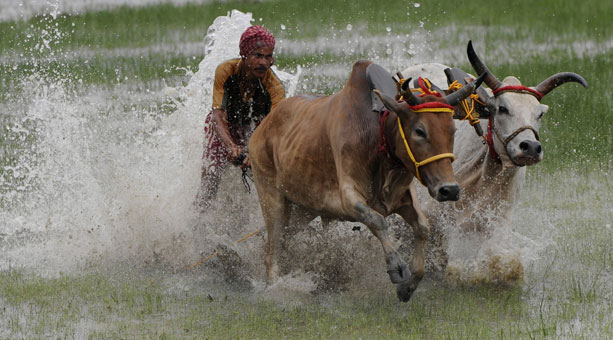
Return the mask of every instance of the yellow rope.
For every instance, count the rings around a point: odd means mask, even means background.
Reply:
[[[205,263],[214,258],[218,255],[218,251],[214,251],[214,252],[205,258],[197,262],[190,266],[190,269],[195,269],[204,263]],[[239,244],[256,235],[261,232],[261,228],[256,230],[244,236],[235,242]]]
[[[475,112],[475,102],[478,102],[484,105],[484,103],[479,100],[479,94],[473,93],[468,97],[473,100],[472,105],[469,106],[468,102],[468,98],[461,101],[461,105],[466,113],[465,117],[459,120],[469,120],[470,125],[473,126],[480,123],[478,112]],[[464,86],[456,81],[449,85],[449,91],[453,92],[460,89]]]
[[[455,156],[451,153],[445,153],[433,156],[429,158],[419,162],[417,162],[410,148],[404,133],[404,132],[399,116],[397,120],[401,135],[404,142],[405,147],[409,156],[411,160],[415,165],[416,172],[416,176],[419,181],[422,185],[425,185],[422,180],[419,173],[419,167],[443,158],[450,158],[455,161]],[[450,109],[446,109],[449,113],[454,111]]]
[[[249,238],[256,235],[257,234],[261,231],[261,228],[250,233],[235,242],[238,244],[243,242]]]
[[[454,112],[454,110],[447,108],[442,107],[440,108],[425,108],[414,110],[411,111],[418,113],[424,112],[443,113],[449,113],[453,114]]]
[[[408,79],[404,78],[400,78],[397,85],[398,87],[398,93],[399,93],[403,92],[401,90],[403,83]],[[397,99],[400,100],[404,100],[403,96],[402,95]]]

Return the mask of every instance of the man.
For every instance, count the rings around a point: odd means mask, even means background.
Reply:
[[[274,62],[273,54],[275,43],[273,35],[266,29],[260,26],[251,26],[242,34],[239,42],[240,58],[235,58],[222,63],[216,68],[214,84],[212,109],[206,118],[205,127],[205,139],[201,185],[197,198],[197,202],[202,210],[206,210],[215,196],[222,175],[229,162],[244,169],[250,167],[249,155],[246,148],[249,138],[262,119],[270,112],[271,108],[285,97],[284,90],[280,81],[270,68]]]

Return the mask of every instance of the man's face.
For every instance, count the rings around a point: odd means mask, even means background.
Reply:
[[[273,48],[267,47],[263,47],[261,48],[255,49],[252,53],[245,57],[244,62],[246,69],[246,76],[249,78],[255,77],[260,79],[263,78],[267,70],[271,67],[274,62],[273,53]]]

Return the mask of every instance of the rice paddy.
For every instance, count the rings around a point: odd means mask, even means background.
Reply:
[[[0,22],[0,338],[13,339],[456,339],[607,339],[613,337],[613,235],[612,152],[613,100],[607,81],[612,78],[613,2],[587,0],[581,4],[551,0],[427,2],[367,1],[292,1],[270,0],[149,4],[145,6],[90,9],[86,12],[51,15],[33,14],[22,20]],[[516,285],[457,286],[440,280],[436,273],[429,273],[408,304],[399,303],[385,273],[379,247],[367,231],[341,236],[366,247],[336,269],[328,259],[326,272],[303,272],[297,264],[274,291],[263,285],[262,234],[236,246],[239,258],[227,253],[195,267],[221,243],[229,244],[262,225],[255,193],[246,194],[239,180],[227,180],[215,219],[199,223],[190,208],[199,177],[204,108],[184,110],[194,98],[206,102],[190,84],[205,55],[204,38],[212,21],[234,9],[253,13],[254,23],[266,25],[277,37],[276,64],[281,71],[302,72],[296,92],[330,94],[342,88],[354,60],[372,59],[394,72],[416,63],[435,61],[472,71],[465,54],[466,43],[471,38],[482,58],[499,78],[514,74],[526,85],[534,85],[555,72],[568,71],[579,73],[588,81],[589,90],[570,83],[555,90],[542,101],[550,107],[540,131],[545,155],[542,163],[529,167],[527,180],[509,225],[511,243],[523,252],[524,282]],[[302,261],[310,265],[307,257],[342,258],[331,250],[353,244],[328,244],[318,239],[303,245]],[[331,253],[313,254],[326,246]],[[175,90],[186,97],[168,95]],[[312,230],[324,233],[316,223]]]

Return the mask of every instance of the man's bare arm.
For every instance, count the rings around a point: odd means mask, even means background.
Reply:
[[[241,152],[240,148],[234,141],[230,133],[227,119],[227,115],[225,111],[221,109],[213,109],[212,114],[212,120],[214,129],[218,136],[230,152],[231,161],[237,160]]]

